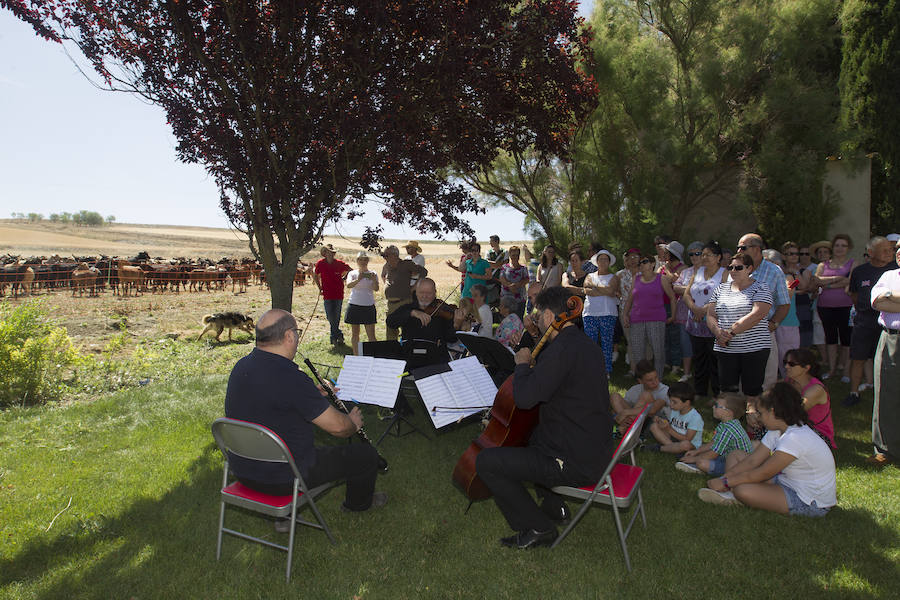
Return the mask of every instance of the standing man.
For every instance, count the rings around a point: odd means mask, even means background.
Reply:
[[[330,325],[330,342],[334,345],[344,345],[344,337],[340,327],[342,304],[344,293],[344,280],[351,267],[342,261],[335,258],[335,252],[331,243],[322,247],[320,251],[322,258],[316,264],[314,270],[314,281],[323,297],[325,313]]]
[[[540,418],[527,447],[497,447],[484,449],[476,459],[476,472],[493,494],[495,502],[515,534],[500,540],[504,546],[522,549],[550,545],[557,537],[557,523],[568,518],[569,513],[563,499],[549,489],[558,485],[583,486],[596,484],[615,450],[611,434],[613,426],[603,353],[599,346],[569,321],[559,330],[550,332],[550,342],[539,356],[533,369],[530,365],[531,353],[527,348],[517,351],[513,385],[516,406],[523,409],[539,407]],[[554,286],[537,294],[538,326],[545,333],[558,315],[567,310],[568,290]],[[526,488],[525,481],[534,483],[537,495],[543,500],[540,508]]]
[[[410,284],[414,275],[421,277],[427,276],[427,270],[409,259],[400,260],[398,247],[390,244],[383,252],[383,256],[386,261],[381,274],[382,278],[386,285],[384,292],[387,303],[386,317],[390,316],[399,307],[410,302],[412,291]],[[386,340],[397,340],[399,333],[399,329],[386,325]]]
[[[411,241],[404,248],[408,254],[407,259],[412,261],[416,264],[423,268],[425,267],[425,258],[422,252],[422,250],[417,241]],[[414,274],[410,282],[410,287],[414,289],[415,288],[419,278],[418,274]],[[415,295],[413,294],[413,300],[415,299]]]
[[[764,247],[762,237],[754,233],[748,233],[740,238],[737,248],[738,252],[743,252],[752,258],[755,267],[750,277],[756,280],[766,284],[772,293],[773,304],[768,313],[768,326],[771,338],[771,348],[769,354],[763,386],[765,390],[771,387],[778,380],[778,351],[774,332],[788,314],[790,307],[790,296],[783,271],[775,264],[763,258],[762,251]]]
[[[879,312],[872,308],[871,297],[871,289],[884,273],[898,268],[894,258],[894,244],[883,237],[877,236],[871,239],[867,247],[869,261],[858,266],[851,272],[849,289],[856,311],[851,332],[849,355],[851,361],[850,368],[850,392],[843,402],[844,406],[854,406],[860,402],[859,393],[866,363],[870,359],[874,359],[881,333],[881,327],[878,321]]]
[[[875,398],[873,410],[873,443],[875,447],[875,454],[866,460],[872,464],[883,465],[900,459],[900,270],[894,269],[883,274],[871,290],[872,305],[875,310],[880,311],[878,322],[882,329],[875,357],[874,373],[875,381]],[[900,267],[900,240],[894,246],[896,264]]]
[[[296,321],[290,313],[279,309],[271,309],[262,315],[256,327],[256,348],[237,362],[229,377],[225,400],[225,413],[227,417],[260,424],[274,431],[287,445],[307,485],[311,488],[331,481],[346,480],[346,493],[342,509],[350,511],[361,511],[386,504],[387,494],[374,490],[379,458],[374,447],[368,444],[342,444],[320,447],[314,445],[314,425],[336,437],[348,438],[363,426],[362,415],[356,406],[347,415],[335,409],[293,360],[300,339]],[[254,461],[231,455],[229,461],[233,473],[247,487],[270,495],[291,495],[293,488],[293,473],[286,464]],[[290,524],[287,519],[275,524],[277,531],[289,531]]]

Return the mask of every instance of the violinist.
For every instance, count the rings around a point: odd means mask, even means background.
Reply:
[[[463,318],[461,312],[453,305],[444,303],[437,299],[435,282],[429,278],[420,278],[415,289],[415,301],[401,306],[388,316],[386,323],[388,327],[401,328],[403,340],[423,339],[432,341],[440,345],[445,345],[456,340],[455,332],[462,323]]]
[[[487,447],[477,455],[476,473],[493,495],[498,507],[515,534],[500,540],[502,545],[520,549],[551,545],[557,535],[557,525],[569,519],[569,511],[561,497],[551,492],[550,488],[558,485],[579,486],[596,485],[614,451],[607,376],[602,349],[569,320],[558,329],[551,328],[557,316],[565,312],[570,293],[561,286],[543,289],[536,297],[537,325],[542,334],[551,329],[544,349],[531,367],[532,351],[522,348],[515,356],[516,365],[513,380],[514,405],[523,409],[539,407],[539,421],[526,447]],[[533,483],[542,504],[538,505],[525,486],[526,481]]]

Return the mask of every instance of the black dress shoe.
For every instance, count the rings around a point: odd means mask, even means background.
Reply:
[[[512,536],[501,539],[501,544],[505,546],[520,549],[527,549],[540,546],[550,546],[555,540],[557,536],[557,530],[554,528],[546,532],[538,532],[532,529],[524,532],[520,532]]]

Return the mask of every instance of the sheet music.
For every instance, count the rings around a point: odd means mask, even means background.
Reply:
[[[401,382],[406,363],[402,360],[376,358],[368,356],[359,356],[347,355],[344,359],[341,371],[337,379],[338,397],[343,400],[376,405],[390,408],[394,407]]]
[[[436,429],[446,426],[470,415],[480,412],[486,406],[492,405],[497,389],[484,367],[478,361],[476,357],[469,358],[449,362],[450,371],[420,379],[415,382],[430,417]]]

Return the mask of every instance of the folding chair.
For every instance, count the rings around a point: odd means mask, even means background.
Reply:
[[[627,569],[632,571],[626,541],[639,512],[646,529],[646,519],[640,486],[643,478],[644,470],[636,465],[634,450],[639,441],[639,435],[646,417],[650,404],[648,404],[629,427],[616,449],[610,462],[599,482],[594,486],[576,487],[558,486],[551,489],[555,493],[584,501],[581,507],[569,524],[550,547],[556,547],[570,532],[593,504],[602,504],[611,506]],[[627,528],[623,531],[619,510],[629,508],[637,497],[637,505],[633,512]],[[631,465],[619,462],[625,453],[630,453]]]
[[[266,427],[253,423],[227,418],[219,418],[212,425],[212,434],[225,459],[221,493],[221,503],[216,558],[220,558],[224,533],[255,542],[287,552],[286,579],[290,580],[295,529],[297,523],[324,530],[332,544],[336,543],[314,501],[315,497],[334,485],[332,482],[308,490],[287,446],[278,435]],[[237,481],[228,484],[229,468],[228,453],[248,459],[268,462],[287,463],[294,474],[293,494],[281,496],[267,495],[249,488]],[[226,504],[280,518],[290,517],[289,541],[287,545],[281,545],[224,527]],[[317,522],[297,518],[298,508],[309,504]]]

